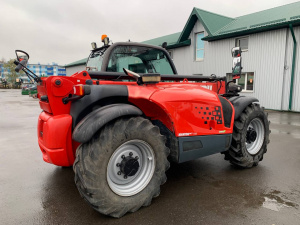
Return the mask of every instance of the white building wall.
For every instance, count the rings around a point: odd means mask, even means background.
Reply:
[[[195,35],[200,32],[204,32],[204,36],[208,35],[201,23],[197,21],[189,37],[191,40],[191,45],[187,47],[177,48],[173,50],[173,60],[177,69],[178,74],[201,74],[207,76],[214,74],[221,76],[225,76],[226,74],[231,72],[232,62],[231,53],[231,49],[234,45],[234,39],[227,39],[219,41],[211,42],[204,42],[204,57],[203,61],[195,61]]]
[[[291,76],[292,68],[293,51],[294,45],[292,35],[289,29],[287,31],[287,45],[286,56],[285,65],[286,71],[285,69],[284,84],[283,99],[282,103],[283,107],[282,106],[283,110],[288,110],[290,95]],[[292,106],[291,110],[294,111],[300,111],[300,57],[300,27],[294,27],[294,32],[297,43],[296,57],[295,66],[294,80],[293,97]]]
[[[296,27],[295,29],[294,27],[294,31],[297,42],[297,51],[295,63],[295,71],[294,86],[293,101],[292,106],[292,110],[300,112],[300,27]]]
[[[271,31],[260,33],[250,35],[249,40],[249,50],[242,55],[243,59],[243,71],[248,72],[254,72],[254,92],[249,94],[259,99],[260,103],[265,107],[271,109],[281,110],[282,89],[284,69],[285,50],[286,40],[286,29],[281,29],[279,30]]]
[[[290,73],[284,69],[286,50],[286,41],[287,29],[276,30],[249,35],[248,51],[242,53],[242,60],[243,72],[254,72],[254,88],[253,92],[242,92],[242,95],[253,96],[259,99],[262,106],[269,109],[282,110],[282,95],[283,91],[284,75],[290,76]],[[195,60],[195,34],[204,31],[206,37],[207,33],[201,23],[197,21],[190,35],[191,42],[190,46],[174,49],[173,50],[173,60],[179,74],[201,74],[207,76],[214,74],[218,76],[224,76],[228,73],[231,73],[232,63],[231,49],[235,46],[235,38],[231,38],[212,42],[205,42],[204,60],[199,62]],[[297,81],[298,87],[300,82],[299,77],[299,68]],[[299,38],[299,29],[298,28],[297,33]],[[299,91],[295,94],[300,95]],[[300,111],[300,104],[298,111]],[[294,101],[297,99],[295,96]]]
[[[80,66],[67,67],[66,70],[66,76],[70,76],[77,72],[85,70],[85,65],[78,65]]]

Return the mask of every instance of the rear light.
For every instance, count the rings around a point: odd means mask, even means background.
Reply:
[[[84,85],[81,84],[73,86],[73,90],[71,94],[69,94],[69,96],[62,99],[63,103],[66,104],[70,101],[78,100],[79,99],[85,96],[85,95],[89,95],[91,92],[91,87],[88,85]]]
[[[89,95],[91,93],[91,89],[89,85],[85,85],[79,84],[80,85],[75,85],[73,88],[73,94],[79,96]]]

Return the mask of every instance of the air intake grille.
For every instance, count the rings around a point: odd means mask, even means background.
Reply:
[[[230,127],[230,126],[232,115],[232,108],[229,102],[222,97],[220,96],[218,96],[222,105],[222,110],[224,119],[224,123],[225,127],[231,128]]]

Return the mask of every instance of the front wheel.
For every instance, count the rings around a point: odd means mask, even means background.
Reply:
[[[92,138],[92,140],[79,146],[76,153],[76,159],[74,164],[75,178],[75,182],[79,191],[82,196],[94,209],[103,214],[115,217],[120,217],[129,212],[133,212],[144,206],[148,206],[151,202],[152,198],[158,196],[160,192],[160,187],[166,180],[165,172],[169,166],[167,159],[170,150],[165,146],[166,138],[160,134],[159,128],[146,119],[141,117],[133,117],[119,119],[107,125]]]
[[[255,104],[251,104],[246,108],[238,119],[234,123],[234,127],[231,146],[229,150],[225,154],[225,159],[230,161],[233,164],[242,167],[246,168],[250,168],[257,165],[262,159],[267,150],[267,146],[269,142],[269,123],[266,112],[259,105]]]

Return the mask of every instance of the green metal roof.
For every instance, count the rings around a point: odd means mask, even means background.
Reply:
[[[275,29],[279,29],[284,27],[288,28],[290,23],[295,26],[300,26],[300,2],[293,3],[273,8],[250,14],[234,18],[224,16],[197,8],[193,8],[188,20],[182,32],[177,33],[149,40],[143,43],[159,45],[166,41],[168,44],[168,48],[172,48],[172,46],[177,46],[173,39],[178,35],[177,45],[185,43],[189,40],[190,44],[189,36],[197,20],[201,22],[208,34],[203,40],[210,41],[233,37]]]
[[[284,27],[288,27],[288,23],[289,24],[299,25],[300,21],[300,2],[298,2],[289,4],[273,8],[250,14],[238,17],[220,29],[207,36],[202,39],[205,40],[214,40],[232,37],[239,35],[254,33],[275,29],[279,29]]]
[[[181,33],[182,32],[178,32],[173,34],[172,34],[164,36],[163,36],[149,40],[141,42],[141,43],[153,45],[161,46],[163,42],[167,42],[169,46],[170,45],[177,43],[177,41]]]
[[[210,12],[201,9],[195,8],[193,8],[193,10],[182,32],[178,41],[179,42],[181,42],[187,39],[188,39],[189,36],[194,26],[198,19],[200,21],[209,35],[211,35],[223,27],[227,24],[233,21],[235,19],[224,16]]]
[[[65,68],[69,67],[81,65],[85,65],[88,59],[89,58],[85,58],[68,64],[64,66],[67,67]]]

